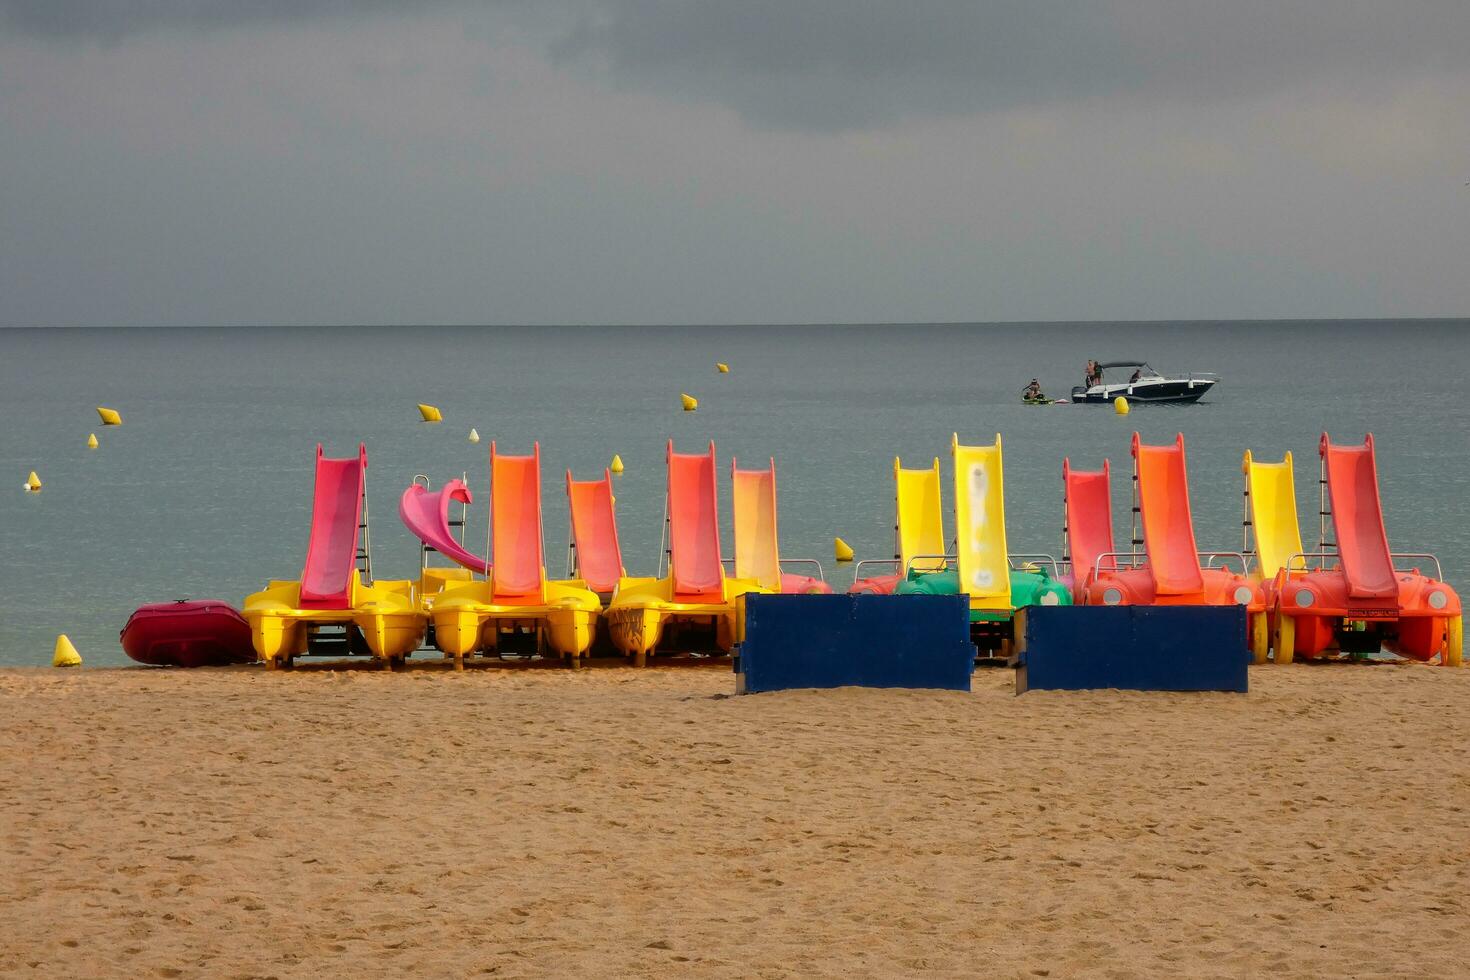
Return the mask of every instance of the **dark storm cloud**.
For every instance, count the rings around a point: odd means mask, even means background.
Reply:
[[[481,38],[512,27],[519,43],[540,46],[566,67],[601,73],[619,86],[729,106],[762,125],[819,130],[870,126],[905,117],[977,113],[1100,97],[1205,102],[1263,95],[1304,84],[1326,84],[1351,99],[1407,78],[1466,72],[1470,59],[1470,0],[1003,0],[549,0],[474,4],[458,0],[0,0],[0,27],[34,37],[114,40],[161,27],[205,29],[335,17],[348,21],[379,15],[413,16],[447,11],[479,24]]]
[[[1112,319],[1303,315],[1463,315],[1470,304],[1466,105],[1470,105],[1470,0],[391,0],[0,0],[0,326],[52,324],[730,322]]]
[[[794,4],[779,0],[745,0],[739,3],[668,0],[607,0],[586,13],[578,26],[552,49],[558,58],[600,60],[616,79],[705,96],[732,104],[747,116],[782,125],[840,127],[891,117],[913,109],[930,112],[965,111],[1048,97],[1076,88],[1118,88],[1141,83],[1149,69],[1130,54],[1128,42],[1099,6],[1058,7],[1034,0],[991,0],[987,3],[935,2],[911,5],[869,0],[812,0]]]
[[[749,118],[792,127],[836,128],[878,122],[907,114],[967,113],[1118,94],[1206,100],[1253,95],[1304,82],[1346,80],[1370,84],[1417,74],[1465,70],[1470,59],[1470,2],[1463,0],[1236,0],[982,0],[933,0],[904,4],[882,0],[602,0],[584,5],[580,24],[552,49],[563,59],[594,59],[624,83],[701,96],[733,105]]]

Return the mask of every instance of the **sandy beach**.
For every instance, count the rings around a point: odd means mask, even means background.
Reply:
[[[1009,671],[978,672],[973,694],[848,689],[735,697],[728,669],[321,672],[92,670],[0,672],[0,792],[5,868],[0,877],[0,973],[28,976],[287,977],[323,975],[780,976],[1445,976],[1467,972],[1470,852],[1464,838],[1470,771],[1465,751],[1470,672],[1406,666],[1253,669],[1249,696],[1103,693],[1013,695]]]

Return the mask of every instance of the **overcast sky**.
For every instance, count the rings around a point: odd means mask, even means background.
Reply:
[[[299,323],[704,323],[1470,315],[1470,1],[1452,0],[542,0],[0,0],[0,325]]]

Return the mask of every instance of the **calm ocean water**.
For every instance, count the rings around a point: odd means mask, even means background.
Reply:
[[[749,467],[777,459],[783,555],[822,558],[830,580],[845,587],[852,573],[831,563],[831,538],[841,534],[866,558],[892,555],[892,457],[917,466],[938,455],[947,472],[950,432],[976,444],[1004,435],[1009,539],[1013,551],[1060,551],[1062,457],[1089,468],[1112,458],[1117,537],[1126,539],[1130,434],[1136,427],[1149,442],[1187,437],[1196,534],[1202,549],[1240,548],[1241,454],[1247,448],[1268,459],[1293,451],[1306,544],[1316,540],[1316,441],[1324,428],[1345,443],[1375,432],[1389,537],[1396,551],[1437,551],[1451,584],[1470,590],[1469,401],[1461,389],[1470,359],[1470,321],[1303,322],[710,328],[284,328],[0,330],[0,468],[11,486],[0,495],[0,665],[47,664],[56,634],[68,632],[90,665],[126,664],[116,634],[135,605],[183,597],[219,597],[237,604],[271,578],[296,578],[305,559],[315,443],[342,457],[367,442],[375,572],[382,579],[417,575],[418,547],[396,516],[397,496],[417,473],[441,481],[466,472],[477,496],[468,535],[476,551],[485,545],[488,441],[516,454],[542,443],[547,567],[556,576],[564,569],[567,520],[563,473],[595,478],[616,451],[628,467],[617,483],[619,531],[630,573],[654,572],[662,517],[665,439],[690,452],[715,439],[724,473],[733,454]],[[1216,371],[1224,382],[1199,406],[1138,406],[1128,418],[1091,406],[1025,407],[1018,391],[1034,375],[1053,396],[1066,394],[1089,359],[1142,357],[1163,371]],[[99,403],[120,409],[125,425],[103,430],[93,410]],[[414,406],[424,400],[442,407],[444,423],[423,425]],[[31,468],[46,482],[39,496],[21,492]],[[679,411],[681,390],[700,398],[698,413]],[[728,523],[728,482],[721,479],[721,514]],[[89,452],[84,441],[95,430],[102,448]]]

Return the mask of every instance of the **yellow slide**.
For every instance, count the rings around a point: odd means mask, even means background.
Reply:
[[[947,553],[944,539],[939,460],[935,458],[930,469],[903,469],[897,456],[894,461],[898,534],[898,548],[900,560],[899,576],[901,581],[911,568],[927,571],[942,570],[946,565],[942,558],[912,561],[915,555],[941,556]]]
[[[1005,525],[1001,436],[997,433],[994,446],[971,447],[959,445],[957,434],[952,437],[955,477],[955,499],[958,567],[962,593],[969,593],[972,609],[1012,610],[1010,573]]]
[[[1250,522],[1254,538],[1256,559],[1254,596],[1249,608],[1250,645],[1256,664],[1266,664],[1268,651],[1273,644],[1269,635],[1270,614],[1276,600],[1276,577],[1294,555],[1303,552],[1296,506],[1292,455],[1288,450],[1279,464],[1256,461],[1248,449],[1243,457]],[[1276,656],[1277,663],[1288,663],[1293,659],[1294,650],[1285,649],[1286,644],[1278,642]],[[1292,565],[1291,571],[1305,570],[1305,560],[1298,557]]]
[[[1264,579],[1274,578],[1277,572],[1286,566],[1292,555],[1303,552],[1299,528],[1295,497],[1292,453],[1288,451],[1280,463],[1270,463],[1254,460],[1248,449],[1244,454],[1243,465],[1246,475],[1259,576]],[[1292,569],[1305,569],[1304,560],[1298,557]]]

